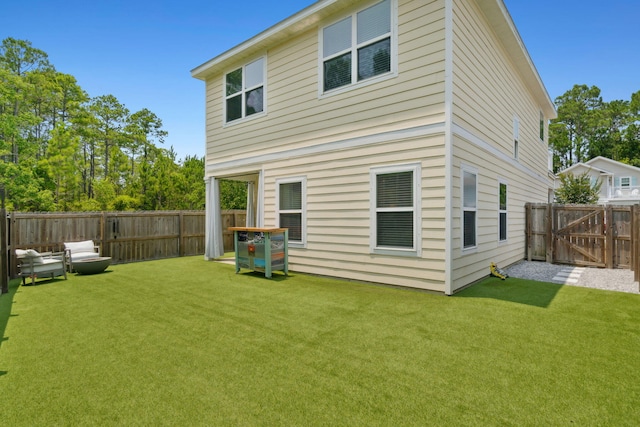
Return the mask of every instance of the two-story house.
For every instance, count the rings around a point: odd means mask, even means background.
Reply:
[[[192,76],[206,82],[207,259],[222,255],[218,184],[220,179],[249,181],[251,225],[266,227],[289,228],[289,266],[294,271],[438,291],[449,295],[488,274],[490,261],[504,267],[524,258],[525,202],[547,202],[554,183],[548,169],[547,123],[557,113],[502,0],[322,0],[192,70]]]
[[[559,173],[562,174],[570,174],[575,176],[579,176],[585,174],[589,176],[592,186],[600,182],[600,187],[598,204],[628,205],[640,203],[640,168],[636,167],[604,157],[599,156],[584,162],[577,163]],[[559,178],[556,181],[556,189],[561,185]]]

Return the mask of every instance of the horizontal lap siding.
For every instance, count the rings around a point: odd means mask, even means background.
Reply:
[[[329,152],[293,162],[287,161],[275,162],[265,166],[265,226],[276,225],[275,212],[275,179],[306,176],[307,188],[307,248],[289,248],[289,258],[291,269],[295,271],[435,290],[444,292],[444,249],[445,245],[444,218],[444,204],[441,196],[444,183],[444,167],[435,165],[444,165],[444,135],[438,135],[373,145],[361,148]],[[417,162],[422,164],[422,258],[416,258],[383,256],[370,254],[370,167],[411,163]]]
[[[496,36],[488,27],[485,19],[473,0],[455,1],[454,14],[454,122],[485,140],[490,141],[503,152],[513,155],[513,120],[515,114],[520,119],[519,162],[540,173],[547,174],[547,145],[539,140],[540,105],[537,104]]]
[[[495,262],[500,266],[507,266],[524,258],[525,240],[525,203],[534,200],[546,200],[547,190],[542,183],[536,182],[533,177],[522,173],[514,163],[501,161],[492,157],[490,153],[486,152],[469,141],[456,137],[454,143],[452,231],[454,290],[487,275],[490,262]],[[461,189],[460,173],[462,164],[477,168],[478,175],[477,249],[462,252]],[[507,214],[507,242],[499,242],[498,225],[499,181],[507,184],[508,199]]]
[[[546,202],[548,196],[547,159],[547,145],[539,140],[539,106],[535,103],[493,32],[489,30],[481,13],[472,0],[461,0],[454,3],[454,92],[453,123],[476,137],[471,142],[456,134],[453,139],[452,194],[452,286],[454,291],[489,274],[490,261],[505,266],[524,258],[525,216],[524,206],[526,202]],[[477,168],[478,175],[477,249],[462,252],[461,189],[460,173],[462,164]],[[507,225],[507,242],[499,242],[498,227],[499,180],[506,181],[508,194]],[[520,123],[519,161],[513,160],[513,115],[518,115]],[[481,144],[487,144],[503,153],[503,158],[483,148]]]
[[[267,53],[267,112],[265,116],[230,125],[223,126],[223,75],[207,81],[207,164],[245,158],[248,153],[255,155],[282,151],[361,136],[444,122],[444,1],[422,2],[399,0],[398,76],[347,92],[319,98],[318,93],[318,35],[319,27],[313,28],[288,40],[285,44],[273,47]],[[237,64],[237,68],[256,58],[247,58]],[[326,20],[322,25],[332,23]]]

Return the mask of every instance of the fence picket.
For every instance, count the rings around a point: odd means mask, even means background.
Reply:
[[[640,276],[640,261],[636,255],[640,250],[640,210],[637,205],[633,207],[629,206],[560,205],[555,204],[526,203],[526,217],[525,223],[527,240],[526,255],[528,260],[538,260],[556,263],[613,268],[631,268]]]
[[[92,240],[101,245],[102,255],[112,257],[113,264],[182,256],[205,254],[205,211],[146,211],[144,212],[94,212],[72,213],[26,213],[12,212],[9,220],[8,252],[10,253],[9,270],[11,277],[16,276],[15,249],[34,249],[38,251],[60,251],[64,249],[64,242]],[[224,228],[244,225],[245,211],[222,211]],[[223,238],[225,251],[233,251],[233,236],[228,236],[226,232]]]

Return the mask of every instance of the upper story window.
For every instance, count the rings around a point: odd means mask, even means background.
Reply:
[[[540,128],[540,132],[539,137],[540,135],[540,140],[544,142],[545,132],[545,121],[544,114],[541,110],[540,113],[540,122],[539,124]]]
[[[229,122],[250,116],[264,111],[264,91],[265,59],[261,58],[229,73],[225,77],[226,122]]]
[[[322,29],[322,59],[323,91],[325,92],[362,81],[391,72],[393,68],[392,53],[393,42],[392,7],[393,0],[385,0]]]

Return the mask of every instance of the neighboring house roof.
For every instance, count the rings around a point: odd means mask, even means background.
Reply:
[[[577,170],[582,169],[593,170],[600,173],[601,174],[611,174],[611,172],[605,170],[594,166],[587,163],[580,162],[573,165],[567,168],[562,171],[558,172],[558,174],[572,173]]]
[[[640,174],[640,168],[617,161],[602,156],[598,156],[586,162],[585,163],[593,167],[595,164],[599,164],[599,168],[604,170],[602,164],[615,166],[625,168],[632,172],[636,174]]]
[[[640,168],[617,161],[602,156],[598,156],[588,161],[577,163],[559,172],[558,174],[567,173],[572,173],[573,170],[584,168],[593,170],[598,171],[602,174],[611,174],[614,173],[606,169],[607,165],[618,168],[623,168],[627,169],[635,174],[640,174]]]
[[[225,72],[230,63],[256,54],[287,40],[293,35],[306,30],[350,5],[358,3],[362,0],[320,0],[306,8],[246,41],[191,70],[192,77],[205,81],[213,75]],[[550,119],[557,117],[556,109],[522,40],[505,5],[503,0],[481,0],[476,3],[484,14],[490,25],[500,39],[519,72],[534,96],[540,104],[545,116]],[[455,0],[445,0],[449,2]]]

